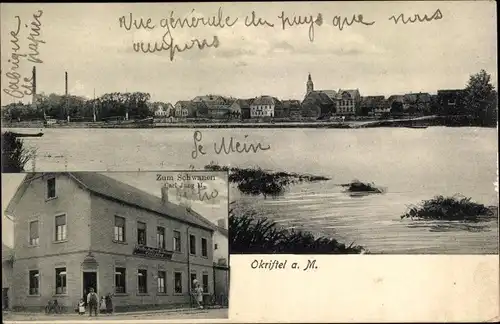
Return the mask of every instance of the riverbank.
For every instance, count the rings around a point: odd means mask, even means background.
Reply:
[[[115,128],[121,129],[134,128],[168,128],[172,129],[183,128],[213,128],[218,129],[241,128],[312,128],[351,129],[364,128],[397,127],[422,128],[436,126],[461,127],[496,127],[496,125],[481,125],[473,118],[469,116],[422,116],[424,117],[401,118],[378,120],[374,119],[356,120],[342,122],[336,121],[297,121],[253,122],[244,121],[236,122],[224,122],[218,121],[208,122],[192,121],[164,123],[165,122],[143,123],[135,122],[117,123],[95,122],[62,122],[57,124],[45,125],[41,121],[25,122],[2,123],[2,127],[7,128]]]

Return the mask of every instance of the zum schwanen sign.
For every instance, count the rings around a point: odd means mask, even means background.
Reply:
[[[173,254],[173,252],[168,250],[138,245],[139,246],[135,246],[133,253],[135,255],[140,255],[153,258],[171,259]]]

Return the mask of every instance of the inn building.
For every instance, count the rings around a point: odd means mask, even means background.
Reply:
[[[207,296],[214,292],[213,233],[217,227],[195,212],[168,201],[168,189],[163,186],[161,198],[101,174],[87,172],[63,173],[28,173],[19,187],[5,212],[14,219],[14,255],[11,290],[12,308],[41,308],[53,299],[68,307],[73,307],[93,287],[101,297],[111,292],[115,309],[136,306],[171,304],[190,304],[190,285],[195,278],[199,280]]]

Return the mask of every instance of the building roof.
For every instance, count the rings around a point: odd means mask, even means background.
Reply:
[[[358,89],[343,89],[345,90],[339,89],[338,94],[338,98],[341,98],[342,94],[346,92],[350,95],[351,98],[356,98],[354,97],[360,96],[360,93]]]
[[[261,96],[253,100],[254,101],[250,104],[253,105],[273,105],[277,103],[278,102],[277,98],[271,96],[263,95],[265,96]]]
[[[228,229],[218,226],[216,226],[216,230],[226,237],[228,237]]]
[[[320,90],[319,91],[324,93],[329,97],[331,98],[329,99],[335,100],[337,97],[338,93],[334,90]]]
[[[366,96],[361,98],[361,105],[364,106],[377,106],[386,103],[385,98],[384,96]]]
[[[315,101],[315,102],[319,102],[319,104],[324,105],[330,105],[334,103],[333,101],[327,94],[322,91],[312,91],[308,94],[307,94],[305,99],[303,100],[310,99],[311,99]]]
[[[236,103],[240,106],[241,109],[249,109],[251,101],[248,99],[237,99],[233,102]]]
[[[203,217],[192,210],[169,202],[163,203],[161,198],[143,191],[137,188],[101,174],[93,172],[64,172],[65,175],[74,180],[84,189],[104,198],[116,201],[159,214],[159,215],[213,231],[215,230],[215,226],[207,220],[202,221]],[[27,188],[31,179],[35,176],[39,176],[43,173],[32,173],[28,174],[16,193],[14,199],[20,193],[19,199]]]

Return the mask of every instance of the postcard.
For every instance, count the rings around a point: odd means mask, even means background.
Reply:
[[[89,288],[100,298],[111,295],[114,312],[98,320],[170,321],[215,319],[230,322],[491,321],[499,318],[498,118],[497,31],[496,3],[489,1],[396,1],[229,3],[98,3],[2,4],[1,49],[2,190],[11,194],[3,203],[2,232],[5,259],[14,279],[3,279],[3,307],[12,320],[81,320],[76,310],[82,297],[87,317]],[[157,216],[154,220],[140,221],[141,213],[117,212],[103,205],[100,194],[120,204],[133,205]],[[178,212],[196,230],[193,242],[200,269],[190,278],[191,237],[181,225],[177,231]],[[60,207],[57,184],[71,183],[68,193],[77,195]],[[43,255],[38,243],[54,255],[43,264],[36,262]],[[161,207],[163,191],[167,192],[173,213]],[[21,200],[35,190],[25,203],[42,205],[24,210]],[[120,182],[121,195],[108,182]],[[76,208],[74,223],[70,219],[69,207]],[[221,248],[226,256],[214,257]],[[163,236],[167,245],[157,246]]]

